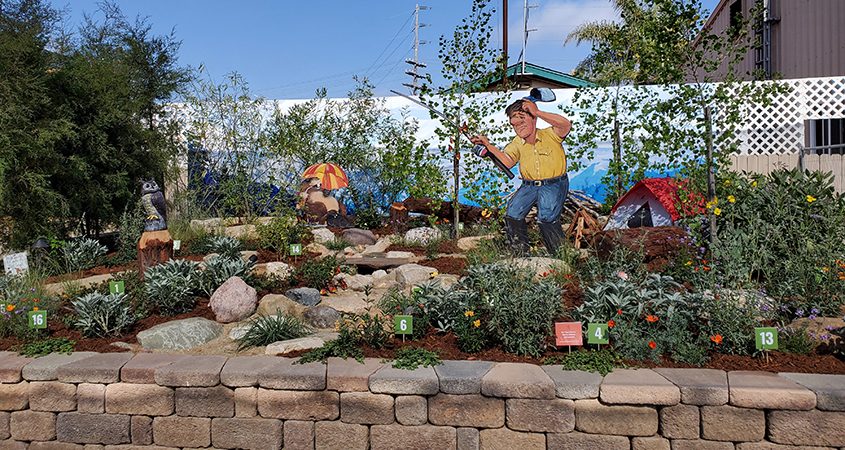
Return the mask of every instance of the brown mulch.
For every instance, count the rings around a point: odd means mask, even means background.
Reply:
[[[427,260],[419,262],[420,265],[436,268],[440,274],[452,274],[460,276],[466,275],[467,261],[463,258],[443,257],[431,260]]]
[[[104,265],[95,267],[87,270],[73,273],[69,273],[47,277],[43,282],[45,284],[57,283],[85,278],[93,276],[127,271],[132,270],[138,270],[139,266],[137,262],[133,262],[121,265],[108,266]]]

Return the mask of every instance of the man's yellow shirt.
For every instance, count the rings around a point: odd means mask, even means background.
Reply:
[[[559,177],[566,173],[566,156],[561,144],[563,139],[554,132],[553,127],[537,129],[537,143],[528,145],[521,137],[517,136],[505,147],[504,152],[514,161],[518,162],[521,177],[526,180],[540,180]]]

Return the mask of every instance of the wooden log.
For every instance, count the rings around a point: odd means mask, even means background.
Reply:
[[[147,268],[169,261],[173,254],[173,241],[169,233],[166,229],[157,231],[147,231],[143,232],[138,244],[138,256],[140,275],[142,279]]]

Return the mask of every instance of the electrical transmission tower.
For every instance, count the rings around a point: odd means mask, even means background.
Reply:
[[[530,9],[539,7],[536,5],[529,5],[528,0],[524,0],[523,17],[523,44],[521,56],[521,73],[525,75],[526,63],[526,55],[529,33],[537,30],[536,28],[532,29],[528,28],[529,14]]]
[[[419,73],[420,70],[426,68],[426,64],[419,61],[419,46],[429,42],[419,40],[419,32],[420,28],[427,27],[428,25],[420,22],[420,11],[431,9],[427,6],[417,4],[415,8],[414,42],[414,56],[413,60],[407,59],[404,61],[412,67],[404,72],[412,77],[411,83],[402,83],[404,86],[409,87],[412,95],[416,95],[420,88],[418,81],[425,76]]]

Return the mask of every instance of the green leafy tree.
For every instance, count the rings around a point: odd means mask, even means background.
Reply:
[[[494,119],[495,114],[502,114],[508,100],[506,93],[502,91],[480,94],[502,71],[501,54],[492,43],[493,31],[491,19],[495,11],[489,4],[490,0],[474,0],[469,15],[461,20],[451,36],[440,36],[438,56],[442,64],[442,83],[436,86],[429,77],[421,92],[421,98],[428,104],[443,112],[460,124],[464,124],[473,133],[485,134],[492,140],[503,137],[505,126],[504,121]],[[459,219],[458,199],[461,186],[473,182],[467,193],[467,197],[485,206],[501,206],[500,192],[506,189],[505,176],[494,168],[489,161],[471,156],[469,152],[464,152],[469,157],[461,158],[461,151],[472,149],[472,144],[462,136],[461,130],[449,123],[441,122],[436,132],[441,141],[450,141],[449,146],[441,148],[441,155],[452,162],[452,188],[451,197],[454,209],[453,231],[457,236]]]

